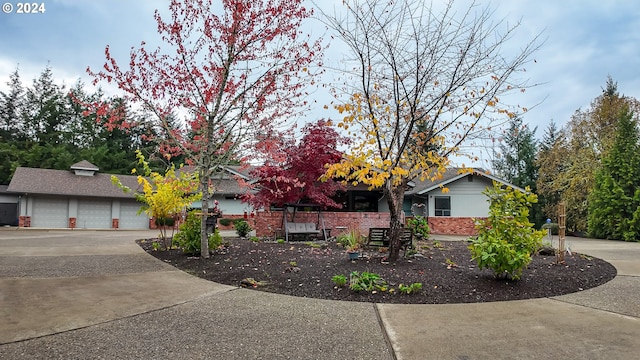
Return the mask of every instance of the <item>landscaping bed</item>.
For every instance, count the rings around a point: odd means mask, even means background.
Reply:
[[[208,259],[185,255],[180,249],[153,251],[153,239],[137,241],[148,253],[192,275],[223,284],[248,287],[256,290],[294,296],[325,299],[385,303],[429,304],[489,302],[557,296],[585,290],[606,283],[615,277],[617,269],[603,260],[580,254],[565,255],[565,262],[557,265],[555,256],[535,255],[519,281],[495,279],[492,270],[478,270],[465,241],[421,241],[417,243],[417,253],[392,263],[386,262],[385,254],[374,251],[366,252],[359,260],[350,261],[342,247],[334,242],[320,243],[291,243],[255,242],[241,238],[225,238],[226,246],[219,249]],[[349,278],[352,271],[376,273],[386,281],[385,289],[372,292],[361,291],[355,292],[349,289]],[[418,282],[422,283],[422,289],[412,294],[400,293],[400,284],[409,285]],[[331,279],[336,275],[344,275],[347,279],[347,285],[339,288]]]

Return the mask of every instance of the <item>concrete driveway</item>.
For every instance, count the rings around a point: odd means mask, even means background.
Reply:
[[[252,291],[209,282],[176,270],[145,253],[133,241],[138,238],[156,237],[156,231],[52,231],[0,229],[0,359],[412,359],[637,359],[640,349],[640,244],[580,239],[568,239],[572,250],[607,259],[618,269],[618,277],[601,287],[559,297],[509,302],[447,305],[401,305],[343,302],[298,298]]]

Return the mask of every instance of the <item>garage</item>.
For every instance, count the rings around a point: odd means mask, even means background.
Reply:
[[[33,214],[31,226],[35,227],[50,228],[64,228],[68,227],[68,200],[64,199],[52,198],[38,197],[33,199]]]
[[[146,214],[142,212],[139,216],[137,213],[141,206],[141,204],[136,202],[121,202],[120,212],[119,227],[121,229],[149,229],[149,220]]]
[[[112,207],[111,200],[81,199],[78,202],[77,220],[76,225],[78,228],[97,229],[107,229],[111,228],[112,222],[111,209]]]

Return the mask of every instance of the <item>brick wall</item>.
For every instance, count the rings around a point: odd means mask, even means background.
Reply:
[[[429,217],[428,221],[431,233],[436,234],[459,235],[477,235],[474,224],[474,218],[468,217]]]
[[[343,228],[349,228],[353,227],[357,228],[364,233],[368,233],[368,229],[372,227],[389,227],[389,213],[367,212],[323,212],[322,215],[326,229],[330,229],[332,237],[339,234]],[[252,227],[256,229],[256,235],[260,237],[264,236],[273,237],[275,229],[281,229],[283,216],[282,211],[277,211],[263,212],[261,211],[248,220]],[[318,219],[317,212],[300,212],[296,212],[295,222],[304,222],[317,223]]]
[[[19,216],[19,227],[31,227],[31,217],[29,216]]]

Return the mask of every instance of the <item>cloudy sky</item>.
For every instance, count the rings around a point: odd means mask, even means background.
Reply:
[[[488,5],[496,9],[496,19],[505,18],[510,24],[521,20],[521,27],[515,42],[525,41],[541,31],[546,42],[535,55],[536,62],[526,69],[529,82],[542,84],[519,96],[517,102],[522,106],[530,107],[543,101],[522,117],[531,126],[538,126],[539,137],[551,118],[562,126],[578,108],[589,108],[591,101],[600,94],[608,75],[618,82],[618,89],[622,94],[640,98],[640,2],[607,0],[534,0],[488,1],[480,0],[479,4]],[[153,13],[156,8],[166,12],[168,0],[44,0],[45,13],[16,14],[18,3],[13,0],[0,0],[1,3],[13,5],[10,13],[0,12],[0,90],[4,91],[10,74],[18,66],[23,82],[29,84],[49,63],[56,78],[70,86],[80,77],[89,84],[85,69],[89,66],[98,69],[104,62],[104,47],[108,44],[116,58],[126,63],[129,49],[144,40],[152,44],[158,41]],[[309,120],[328,116],[320,106],[309,116]],[[337,0],[318,0],[320,4],[341,3]],[[329,60],[342,55],[329,52],[325,55]]]

